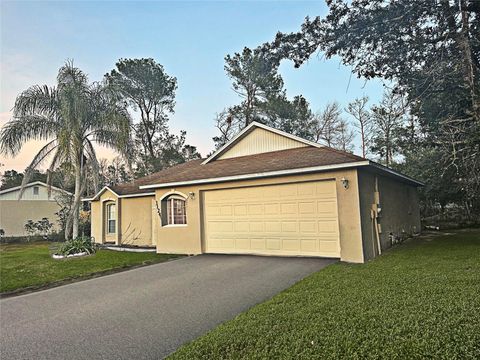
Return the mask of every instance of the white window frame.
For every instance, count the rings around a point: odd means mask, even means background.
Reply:
[[[166,222],[166,227],[183,227],[188,225],[186,209],[186,205],[187,203],[186,199],[180,196],[179,196],[171,195],[173,196],[169,196],[166,200],[167,207]],[[174,206],[174,201],[177,200],[183,201],[183,207],[184,213],[181,215],[184,219],[184,223],[175,223]],[[172,222],[169,221],[171,220]]]
[[[33,194],[34,196],[38,196],[39,194],[39,186],[33,186]]]
[[[116,218],[116,203],[114,202],[110,202],[106,204],[106,220],[107,234],[116,234],[116,223],[117,225]],[[114,230],[112,233],[110,230],[110,222],[112,221],[114,225]],[[110,210],[113,206],[114,212],[112,219],[111,216],[111,212]]]

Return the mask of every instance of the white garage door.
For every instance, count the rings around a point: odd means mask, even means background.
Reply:
[[[205,249],[208,253],[231,253],[278,255],[290,255],[340,257],[336,188],[335,181],[322,181],[216,190],[204,192],[204,227]]]

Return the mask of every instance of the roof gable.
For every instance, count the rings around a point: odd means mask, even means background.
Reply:
[[[322,147],[322,145],[315,143],[256,122],[253,122],[232,139],[203,162],[204,165],[214,160],[220,160],[244,156],[254,155],[264,153],[291,149],[310,146],[318,147]]]
[[[23,192],[22,196],[20,200],[26,200],[28,195],[25,191],[26,191],[35,186],[42,189],[41,194],[34,199],[37,200],[42,200],[49,199],[54,196],[49,196],[48,193],[49,185],[41,181],[34,181],[23,186],[24,194]],[[20,194],[22,190],[22,185],[0,190],[0,200],[11,200],[13,199],[18,200]],[[67,191],[51,185],[50,187],[52,194],[57,193],[62,193],[71,195],[71,193]]]

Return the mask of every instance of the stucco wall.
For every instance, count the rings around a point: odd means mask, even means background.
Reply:
[[[119,198],[108,189],[100,196],[99,200],[91,202],[91,233],[97,243],[113,242],[117,244],[122,244],[138,246],[150,246],[154,244],[154,240],[152,237],[152,220],[152,209],[154,206],[154,196],[126,198]],[[117,205],[116,212],[117,230],[115,234],[108,234],[106,231],[106,204],[113,202]]]
[[[253,186],[293,182],[335,179],[337,189],[341,256],[341,260],[352,262],[363,262],[363,251],[361,239],[360,206],[356,170],[352,169],[338,171],[303,175],[281,177],[203,185],[162,189],[156,189],[156,199],[159,203],[161,198],[168,193],[179,192],[187,196],[191,192],[195,193],[195,199],[187,199],[187,226],[156,226],[157,249],[158,253],[171,253],[198,254],[203,252],[202,213],[203,192],[208,190],[247,186]],[[350,181],[349,188],[345,190],[340,180],[343,176]]]
[[[145,197],[125,198],[121,198],[121,243],[124,244],[140,246],[152,246],[152,215],[154,204],[154,196],[147,196]]]
[[[100,196],[99,200],[92,202],[91,211],[91,233],[94,238],[96,243],[115,242],[113,243],[119,244],[120,234],[118,230],[121,226],[121,205],[118,198],[114,193],[109,190],[107,190]],[[106,222],[105,203],[113,202],[117,205],[116,214],[117,230],[115,234],[106,234]]]
[[[375,189],[375,177],[378,177],[378,186],[380,205],[381,210],[380,217],[378,221],[381,226],[381,232],[380,237],[382,250],[391,246],[390,233],[394,236],[402,236],[402,234],[410,234],[421,231],[419,204],[418,193],[416,187],[408,184],[397,181],[385,176],[374,174],[364,170],[358,170],[358,176],[359,180],[363,243],[365,259],[372,259],[378,252],[376,241],[375,232],[371,217],[371,213],[372,205],[375,201],[374,195]]]
[[[28,234],[25,231],[24,226],[28,220],[38,221],[44,217],[48,218],[50,222],[54,224],[54,230],[59,231],[58,218],[55,214],[61,209],[55,201],[23,200],[0,200],[0,228],[4,229],[5,233],[5,236],[24,236]]]
[[[91,204],[91,235],[94,239],[96,243],[102,243],[102,229],[103,231],[102,225],[101,202],[99,201],[92,201]]]

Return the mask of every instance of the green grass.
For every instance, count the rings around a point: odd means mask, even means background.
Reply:
[[[29,287],[38,287],[62,281],[91,276],[92,274],[139,265],[161,262],[178,256],[173,255],[150,253],[142,253],[122,252],[107,250],[100,250],[93,255],[84,257],[61,260],[55,260],[51,258],[51,250],[59,244],[40,242],[28,244],[0,244],[0,292],[8,292]]]
[[[191,343],[184,346],[170,357],[176,359],[407,359],[480,359],[480,231],[476,230],[431,238],[416,239],[398,246],[372,261],[365,264],[335,264],[306,278],[284,292],[225,323]]]

